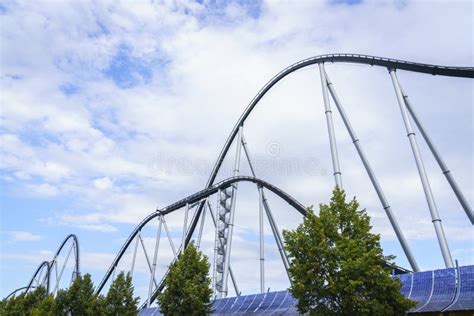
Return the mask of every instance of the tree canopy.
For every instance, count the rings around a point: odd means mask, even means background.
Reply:
[[[116,278],[113,282],[105,298],[105,314],[108,315],[113,316],[117,315],[134,316],[138,314],[138,308],[139,298],[134,298],[133,296],[134,288],[132,284],[132,278],[128,272],[126,276],[124,272],[121,272]]]
[[[336,186],[329,204],[320,204],[318,216],[310,208],[303,222],[295,231],[284,231],[285,247],[291,260],[289,271],[292,281],[290,292],[299,301],[298,308],[300,312],[312,315],[404,315],[415,303],[405,298],[400,292],[401,285],[399,280],[390,276],[393,265],[394,256],[384,256],[380,243],[380,235],[371,233],[370,218],[364,209],[359,210],[359,203],[354,199],[347,202],[345,192]]]
[[[55,297],[51,294],[48,294],[45,288],[40,286],[28,292],[27,294],[23,293],[0,302],[0,315],[22,316],[27,315],[34,316],[38,315],[45,316],[53,315],[58,316],[92,316],[103,315],[107,316],[126,315],[138,315],[138,298],[133,297],[133,288],[130,275],[121,272],[112,283],[106,297],[96,294],[94,286],[90,275],[78,276],[67,289],[60,289]]]
[[[208,315],[211,311],[211,305],[210,300],[212,295],[211,282],[209,275],[209,267],[208,258],[204,255],[195,247],[194,243],[190,243],[176,261],[171,266],[165,281],[165,288],[158,296],[158,300],[161,312],[167,316],[182,315]]]

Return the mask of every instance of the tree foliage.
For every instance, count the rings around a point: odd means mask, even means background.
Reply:
[[[395,256],[384,256],[380,243],[380,235],[371,233],[370,219],[365,210],[359,210],[359,204],[355,198],[348,202],[343,190],[335,188],[329,205],[320,204],[319,215],[314,214],[313,210],[309,209],[304,221],[295,231],[284,231],[285,246],[292,261],[289,271],[292,279],[292,284],[289,290],[294,297],[298,299],[298,311],[312,315],[402,315],[415,304],[403,296],[400,292],[401,285],[398,279],[393,279],[389,276],[394,263],[389,263]],[[384,267],[383,262],[388,262]]]
[[[86,274],[83,276],[78,276],[67,290],[59,290],[56,299],[56,306],[55,311],[57,315],[96,315],[100,311],[101,299],[96,294],[90,274]]]
[[[133,298],[133,288],[130,275],[125,276],[122,271],[112,284],[106,297],[96,294],[92,280],[90,275],[78,276],[73,282],[68,289],[60,289],[55,297],[51,294],[48,294],[45,288],[40,286],[26,294],[22,294],[0,301],[0,315],[19,316],[29,315],[30,316],[35,316],[39,315],[44,316],[67,316],[128,315],[138,315],[138,298]]]
[[[121,272],[113,282],[110,287],[106,297],[104,306],[105,310],[105,315],[117,315],[134,316],[138,314],[138,308],[139,298],[134,298],[133,294],[134,290],[132,283],[132,278],[128,272],[126,276],[124,272]]]
[[[211,305],[210,300],[212,295],[211,282],[209,275],[209,267],[208,258],[204,255],[195,247],[194,243],[190,243],[174,264],[170,268],[165,281],[165,288],[158,296],[158,300],[161,312],[167,316],[182,315],[208,315],[211,311]]]

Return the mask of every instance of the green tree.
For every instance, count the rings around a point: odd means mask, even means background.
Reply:
[[[404,315],[407,310],[416,304],[405,298],[400,292],[401,285],[399,280],[390,277],[394,256],[384,256],[380,243],[380,235],[371,233],[370,219],[365,210],[359,210],[359,204],[355,198],[348,202],[343,190],[335,188],[329,205],[320,204],[319,216],[309,209],[304,221],[295,231],[284,231],[285,247],[292,261],[289,271],[292,279],[292,284],[289,290],[294,297],[298,299],[298,310],[303,313],[308,312],[312,315]],[[383,262],[389,263],[385,268]]]
[[[53,315],[54,299],[52,295],[47,293],[46,289],[42,286],[40,286],[26,294],[24,293],[12,297],[7,300],[3,300],[0,306],[0,315],[22,315]]]
[[[73,282],[68,289],[59,290],[55,300],[55,315],[69,315],[76,316],[98,315],[102,314],[100,309],[101,307],[101,298],[95,294],[94,286],[90,274],[86,274],[83,276],[78,276]]]
[[[125,315],[136,316],[138,313],[138,305],[139,299],[138,297],[134,298],[133,296],[134,288],[132,284],[132,278],[128,272],[126,276],[124,272],[120,272],[111,285],[105,299],[104,306],[105,311],[105,315],[115,316],[120,315]]]
[[[210,300],[212,295],[211,282],[209,275],[209,265],[207,256],[203,255],[195,246],[194,243],[190,243],[178,259],[170,268],[167,276],[165,280],[165,288],[158,296],[158,300],[161,312],[165,315],[169,316],[180,315],[207,315],[211,313],[211,305]]]

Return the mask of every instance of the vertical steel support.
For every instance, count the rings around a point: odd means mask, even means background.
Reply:
[[[153,293],[153,284],[155,279],[155,275],[157,258],[161,236],[161,232],[163,220],[163,215],[159,214],[159,222],[157,232],[155,247],[153,259],[151,275],[149,285],[149,290],[148,294],[147,307],[149,307],[151,303],[151,297]]]
[[[65,268],[71,253],[74,248],[74,244],[72,244],[70,248],[63,264],[59,274],[59,280],[56,281],[56,285],[53,293],[57,292],[59,287],[59,283],[61,279]]]
[[[133,278],[134,269],[136,258],[138,248],[139,240],[138,235],[136,238],[134,250],[132,260],[130,272],[130,276]],[[141,232],[139,229],[138,234],[142,233]]]
[[[330,145],[331,153],[333,168],[333,172],[335,179],[336,186],[340,187],[342,190],[342,181],[340,168],[339,163],[337,147],[335,134],[332,116],[332,112],[329,100],[324,67],[324,63],[318,64],[320,74],[324,104],[325,108],[325,113]]]
[[[230,258],[232,242],[234,224],[236,203],[237,189],[237,182],[233,186],[231,201],[231,207],[228,231],[228,237],[226,251],[225,256],[223,276],[223,285],[224,295],[227,296],[228,291],[228,287],[227,283],[229,271]],[[236,142],[236,152],[233,175],[234,177],[239,175],[240,164],[242,135],[243,133],[243,127],[244,126],[240,125]]]
[[[237,296],[240,296],[240,292],[239,292],[235,278],[231,266],[229,266],[229,273],[231,278],[232,284],[233,282],[235,292]],[[217,231],[217,223],[213,213],[212,214],[212,209],[210,205],[209,201],[206,201],[207,207],[209,211],[213,224],[216,229],[216,233]],[[216,209],[216,216],[218,216],[218,213]],[[215,281],[215,275],[213,278],[213,282]],[[215,289],[214,284],[214,282],[212,288]],[[217,247],[217,245],[215,249],[216,251]],[[221,243],[220,246],[223,246]],[[220,239],[218,239],[219,241],[220,243]],[[215,255],[214,260],[216,257]]]
[[[200,247],[203,231],[205,221],[206,211],[207,204],[205,202],[203,206],[203,211],[201,221],[199,230],[198,234],[197,243],[197,248],[199,249]]]
[[[181,247],[181,252],[183,252],[185,247],[185,241],[187,229],[187,225],[189,209],[189,204],[187,203],[185,207],[184,221],[183,226],[182,240]]]
[[[431,215],[432,220],[441,250],[444,261],[447,268],[453,267],[453,262],[447,241],[444,232],[440,217],[439,216],[438,211],[427,175],[419,148],[417,144],[415,135],[409,116],[396,74],[394,69],[389,69],[390,74],[399,106],[413,153],[425,195]]]
[[[391,224],[409,262],[411,267],[415,272],[419,271],[419,267],[402,231],[396,219],[381,187],[369,162],[366,156],[359,139],[354,130],[337,95],[334,86],[326,72],[325,75],[327,85],[333,100],[337,108],[355,147],[375,190]]]
[[[258,186],[259,204],[259,231],[260,239],[259,237],[260,247],[260,292],[263,293],[265,292],[265,284],[264,263],[264,231],[263,205],[262,186]]]
[[[149,259],[148,254],[145,247],[143,240],[140,234],[138,235],[139,237],[140,243],[144,252],[146,261],[149,268],[150,273],[152,273],[152,266]],[[158,286],[156,280],[153,278],[156,287]],[[115,276],[115,271],[116,267],[114,267],[114,274]],[[114,277],[114,275],[112,278],[113,281]]]
[[[163,217],[163,224],[165,231],[166,234],[168,239],[174,255],[175,257],[177,256],[177,252],[176,251],[175,246],[172,239],[165,220],[164,215]]]
[[[423,126],[409,100],[407,95],[404,91],[400,85],[400,90],[402,94],[407,108],[417,127],[428,146],[439,166],[442,172],[445,176],[447,180],[455,194],[458,200],[472,224],[474,224],[474,214],[472,208],[459,187],[454,177],[446,164]]]
[[[266,199],[264,195],[263,197],[263,203],[273,234],[283,262],[285,269],[286,272],[290,282],[290,285],[292,282],[291,277],[288,271],[290,263],[285,250],[284,247],[283,239],[277,226],[272,213],[269,207]]]
[[[262,187],[261,194],[264,208],[268,218],[271,229],[273,234],[283,263],[290,282],[291,284],[291,279],[288,271],[289,265],[289,261],[288,257],[284,248],[283,239],[279,232],[278,227],[273,219],[273,215],[271,211],[264,193],[263,189]],[[252,164],[250,152],[246,141],[244,135],[242,135],[242,143],[247,160],[253,177],[256,177],[256,174]]]
[[[211,215],[213,219],[215,228],[215,237],[214,254],[213,267],[212,288],[213,288],[215,297],[218,297],[219,295],[217,287],[217,279],[218,251],[220,246],[224,247],[220,243],[220,241],[218,233],[218,226],[216,221],[212,215],[211,211]],[[220,198],[221,194],[221,190],[218,190],[217,194],[216,195],[217,200],[216,201],[216,211],[215,218],[218,219],[219,213]]]

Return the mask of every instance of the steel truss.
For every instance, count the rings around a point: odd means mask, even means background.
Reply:
[[[163,208],[158,209],[141,221],[126,240],[97,288],[97,294],[104,290],[105,285],[113,279],[119,263],[130,247],[132,254],[130,272],[133,276],[138,249],[142,249],[150,274],[147,299],[145,305],[149,307],[163,287],[167,272],[158,280],[156,272],[161,235],[164,230],[174,256],[172,264],[190,242],[200,221],[196,245],[200,248],[206,213],[210,214],[215,231],[212,281],[215,297],[224,297],[228,295],[228,281],[229,275],[236,295],[240,295],[231,264],[232,241],[238,186],[239,182],[250,182],[256,184],[258,198],[260,291],[265,292],[265,262],[264,225],[266,217],[290,282],[288,271],[290,262],[286,253],[282,236],[265,194],[266,189],[285,201],[302,215],[306,215],[306,208],[294,198],[275,186],[258,178],[243,131],[245,122],[259,102],[272,87],[288,75],[302,68],[318,64],[328,135],[328,140],[332,161],[334,179],[336,186],[343,187],[342,177],[333,122],[332,100],[342,120],[375,191],[413,271],[419,271],[419,267],[393,211],[355,132],[325,68],[328,63],[355,63],[386,68],[389,72],[406,131],[425,194],[432,220],[446,266],[452,267],[452,259],[428,178],[416,140],[411,120],[413,120],[441,169],[471,223],[474,224],[474,217],[472,209],[420,120],[397,78],[396,71],[401,70],[434,75],[467,78],[474,78],[474,67],[455,67],[431,65],[365,55],[349,54],[332,54],[313,57],[298,62],[284,69],[276,75],[257,93],[238,120],[226,141],[219,155],[204,189]],[[165,220],[167,214],[184,209],[184,220],[180,246],[175,247]],[[236,147],[233,177],[214,184],[215,179],[232,144]],[[152,258],[148,253],[142,237],[142,229],[155,218],[158,222],[157,231]],[[48,288],[51,271],[54,265],[57,278],[62,276],[62,270],[59,274],[54,258],[51,264],[43,263],[37,270],[27,289],[33,286],[33,281],[43,274],[42,270],[46,269]],[[242,147],[252,176],[240,176],[241,153]],[[75,271],[79,272],[78,248],[76,239],[76,259],[77,267]],[[189,213],[193,208],[194,213],[188,224]],[[216,205],[214,210],[211,205],[215,199]]]

